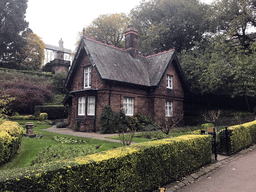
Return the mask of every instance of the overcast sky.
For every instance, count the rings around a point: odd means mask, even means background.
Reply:
[[[61,37],[64,42],[64,48],[71,49],[73,52],[75,49],[75,45],[78,36],[78,32],[88,25],[96,18],[101,14],[116,13],[129,13],[131,9],[139,5],[141,0],[130,0],[125,2],[120,0],[28,0],[28,6],[26,14],[26,19],[29,23],[29,27],[40,37],[41,37],[44,43],[58,46],[58,43]],[[206,3],[210,3],[214,0],[200,0]]]

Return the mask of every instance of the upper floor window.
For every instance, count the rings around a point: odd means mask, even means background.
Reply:
[[[172,89],[173,89],[173,76],[169,75],[167,75],[167,88]]]
[[[84,88],[90,88],[91,86],[91,67],[85,67],[84,70]]]
[[[126,115],[127,116],[133,116],[134,101],[134,99],[132,98],[124,98],[124,101],[123,106],[124,112]]]
[[[81,115],[85,115],[85,97],[79,97],[78,100],[78,115],[83,116]]]
[[[87,115],[89,115],[94,116],[95,114],[95,96],[88,96],[88,100],[87,111]]]

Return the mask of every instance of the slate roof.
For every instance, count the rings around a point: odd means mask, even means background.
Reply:
[[[65,85],[69,88],[71,85],[73,77],[77,67],[75,66],[79,64],[78,60],[80,53],[84,54],[83,49],[89,57],[90,61],[95,68],[99,75],[102,80],[106,80],[129,83],[130,84],[152,87],[158,86],[167,69],[168,65],[175,59],[178,66],[179,64],[175,51],[176,50],[172,50],[158,54],[146,57],[140,55],[136,58],[132,57],[126,50],[117,48],[88,38],[87,37],[82,39],[77,52],[71,68],[67,77]],[[177,69],[180,70],[181,79],[182,78],[186,79],[179,65]]]
[[[44,45],[46,46],[45,49],[49,49],[55,51],[59,51],[60,48],[57,46],[46,44]],[[66,53],[71,54],[71,50],[69,49],[64,48],[64,53]]]

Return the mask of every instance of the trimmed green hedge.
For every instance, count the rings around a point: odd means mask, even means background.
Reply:
[[[0,164],[4,163],[11,159],[17,152],[20,146],[22,137],[23,135],[23,129],[17,122],[5,121],[0,126]]]
[[[231,147],[230,152],[233,153],[241,150],[253,144],[254,143],[256,143],[256,121],[252,121],[241,125],[232,126],[227,129],[231,131],[230,141],[230,145]]]
[[[35,189],[39,191],[129,191],[148,191],[153,190],[166,183],[178,179],[208,163],[211,161],[211,140],[210,136],[194,135],[187,135],[171,139],[167,139],[150,142],[141,143],[127,147],[119,148],[99,153],[60,162],[51,163],[43,165],[7,171],[0,172],[0,188],[4,190],[16,191],[32,191]]]
[[[53,119],[63,119],[68,117],[68,112],[67,107],[66,107],[63,105],[47,105],[43,106],[36,106],[35,109],[35,114],[38,113],[47,113],[48,115],[48,119],[52,120]]]

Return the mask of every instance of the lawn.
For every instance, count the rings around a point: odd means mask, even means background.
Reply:
[[[11,161],[6,164],[1,166],[0,170],[4,170],[16,168],[26,167],[30,166],[32,162],[36,160],[38,154],[42,153],[42,149],[48,150],[47,148],[55,149],[57,155],[61,149],[63,145],[74,148],[80,148],[78,149],[85,148],[93,148],[92,152],[99,152],[122,146],[121,143],[111,142],[93,139],[81,137],[77,137],[73,136],[54,133],[42,130],[51,127],[51,125],[41,125],[39,121],[34,121],[28,120],[34,123],[34,133],[38,135],[45,135],[41,138],[33,138],[23,137],[20,149],[15,157]],[[72,144],[69,142],[71,139],[81,141],[85,141],[82,143],[78,143]],[[25,125],[27,121],[23,120],[16,121],[25,128]],[[58,145],[60,149],[57,149],[53,147]],[[59,140],[56,140],[56,136],[58,136]],[[60,142],[61,140],[64,141],[63,143]],[[51,149],[51,153],[53,153],[52,151]]]
[[[150,141],[167,138],[177,137],[183,135],[189,134],[193,134],[194,131],[200,129],[200,127],[189,127],[191,126],[187,127],[177,128],[170,130],[168,136],[162,132],[160,131],[147,131],[143,132],[135,133],[133,138],[132,141],[133,142],[137,142],[135,143]],[[110,137],[107,137],[113,139],[120,140],[119,136],[114,136]]]

